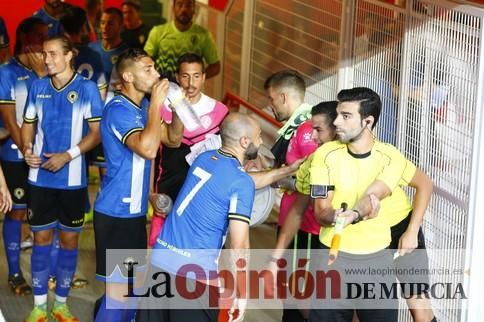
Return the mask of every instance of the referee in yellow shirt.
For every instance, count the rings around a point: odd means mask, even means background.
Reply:
[[[341,299],[327,299],[316,302],[310,314],[310,321],[351,321],[355,309],[360,322],[373,322],[378,321],[390,322],[398,320],[397,299],[384,292],[395,285],[395,273],[393,261],[393,251],[389,249],[392,238],[392,226],[400,225],[400,232],[395,231],[394,240],[398,240],[398,253],[409,259],[405,267],[411,267],[418,264],[418,268],[427,267],[429,259],[405,254],[411,253],[415,248],[424,248],[420,228],[432,191],[432,184],[429,178],[409,161],[394,146],[376,141],[372,131],[380,117],[381,103],[378,94],[367,88],[354,88],[341,91],[338,95],[337,117],[334,122],[338,140],[323,145],[314,153],[310,167],[310,193],[314,201],[314,211],[316,218],[323,226],[320,233],[320,240],[323,248],[329,248],[334,234],[333,224],[337,215],[344,216],[346,226],[343,233],[338,259],[331,267],[323,260],[317,270],[327,271],[334,269],[340,273],[343,285]],[[412,211],[412,206],[402,187],[409,185],[417,189]],[[380,201],[380,208],[377,215],[372,206],[370,195],[376,196]],[[354,287],[362,289],[368,287],[370,291],[355,295]],[[429,308],[425,313],[428,317],[425,321],[435,321]],[[343,211],[338,209],[344,201],[350,210]],[[360,269],[358,274],[349,274],[348,268]],[[426,276],[420,276],[418,282],[425,281]],[[381,269],[387,269],[383,275]],[[405,279],[405,275],[398,278]]]

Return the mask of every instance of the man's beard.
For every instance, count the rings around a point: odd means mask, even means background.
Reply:
[[[257,147],[252,143],[250,143],[245,152],[245,159],[248,160],[253,160],[257,158],[258,154],[258,147]]]

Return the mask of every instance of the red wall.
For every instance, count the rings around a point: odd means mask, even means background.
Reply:
[[[10,39],[11,48],[13,48],[15,41],[15,31],[18,24],[21,20],[27,17],[32,15],[33,12],[40,8],[44,4],[44,0],[7,0],[0,0],[0,15],[4,20],[6,24]],[[120,7],[123,0],[104,0],[105,7]],[[84,0],[67,0],[64,2],[83,7],[84,7]]]

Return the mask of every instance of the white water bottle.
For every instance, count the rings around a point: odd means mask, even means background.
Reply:
[[[202,127],[201,121],[194,109],[187,99],[184,95],[180,87],[175,82],[170,82],[167,97],[164,105],[170,105],[174,110],[180,119],[184,126],[188,131],[192,131]]]

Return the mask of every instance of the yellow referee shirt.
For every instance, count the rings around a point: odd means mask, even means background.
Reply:
[[[335,140],[325,144],[316,150],[312,157],[309,169],[309,179],[310,185],[329,186],[334,186],[334,192],[332,202],[332,208],[339,209],[342,202],[346,202],[350,210],[362,196],[370,185],[377,180],[384,182],[393,193],[381,201],[381,206],[378,216],[374,219],[363,221],[345,228],[342,238],[340,250],[354,254],[367,254],[379,251],[387,247],[391,241],[390,227],[399,222],[408,215],[411,210],[411,204],[401,186],[408,185],[415,173],[416,167],[409,161],[392,145],[376,141],[371,151],[363,155],[355,155],[348,150],[347,145]],[[334,232],[334,227],[321,227],[320,241],[329,248]],[[302,179],[299,187],[303,193],[308,191],[303,189],[303,172],[297,176]]]

